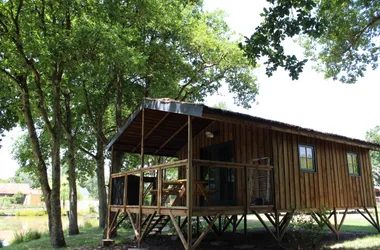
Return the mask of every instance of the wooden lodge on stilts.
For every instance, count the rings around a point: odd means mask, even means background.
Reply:
[[[380,145],[337,135],[324,133],[279,122],[209,107],[204,105],[180,102],[168,99],[145,99],[108,144],[108,149],[112,151],[112,158],[109,195],[107,239],[111,237],[111,233],[125,218],[130,221],[140,248],[143,240],[151,233],[159,233],[168,222],[172,222],[185,249],[195,249],[211,229],[220,236],[231,224],[234,231],[240,223],[244,223],[244,234],[247,235],[247,214],[254,214],[276,241],[280,242],[293,216],[296,211],[308,211],[320,226],[325,224],[338,236],[348,210],[355,210],[361,214],[380,232],[380,227],[376,206],[369,150],[380,151]],[[141,154],[141,167],[135,170],[120,172],[123,153]],[[146,166],[145,155],[172,157],[170,161],[158,165]],[[209,225],[199,233],[200,219]],[[337,210],[343,211],[343,217],[338,221]],[[269,220],[270,227],[263,221],[264,216]],[[327,210],[329,214],[323,214],[321,209]],[[375,216],[369,211],[375,209]]]

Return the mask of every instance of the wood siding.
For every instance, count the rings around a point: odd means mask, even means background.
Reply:
[[[375,199],[370,161],[369,150],[364,148],[300,135],[276,131],[261,126],[215,121],[203,131],[193,137],[193,159],[200,159],[201,148],[230,141],[234,142],[235,157],[234,161],[238,163],[250,163],[253,158],[270,157],[270,164],[275,167],[273,173],[274,202],[275,208],[280,210],[297,209],[341,208],[350,207],[375,207]],[[298,143],[313,146],[315,150],[316,173],[299,171]],[[350,176],[348,172],[346,152],[358,153],[360,165],[360,176]],[[241,170],[237,175],[237,203],[241,202],[243,198],[241,180],[245,174]],[[187,159],[187,145],[178,154],[179,159]],[[205,136],[205,130],[214,133],[214,138],[210,139]],[[199,170],[195,175],[195,179],[200,178]]]

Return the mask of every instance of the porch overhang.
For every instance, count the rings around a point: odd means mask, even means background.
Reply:
[[[144,108],[144,153],[149,155],[172,156],[177,156],[178,151],[187,144],[187,132],[188,115],[192,116],[193,120],[192,132],[194,137],[198,134],[214,121],[213,120],[202,118],[203,109],[204,105],[200,104],[192,104],[166,99],[145,99],[130,117],[126,121],[116,134],[111,140],[107,147],[107,150],[112,149],[129,153],[140,153],[142,120],[142,111]]]

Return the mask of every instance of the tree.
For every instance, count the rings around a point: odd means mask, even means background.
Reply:
[[[80,17],[88,3],[45,1],[0,1],[0,56],[0,71],[3,75],[2,79],[15,91],[16,99],[20,100],[22,113],[18,119],[23,121],[27,128],[34,158],[37,166],[38,177],[42,190],[48,214],[50,238],[52,247],[66,247],[62,228],[60,198],[61,158],[60,152],[62,137],[62,105],[61,101],[62,87],[65,81],[65,71],[69,69],[71,65],[73,53],[76,49],[72,45],[72,27]],[[47,170],[47,162],[43,155],[39,134],[36,127],[37,123],[48,134],[51,151],[50,157],[51,161],[51,184],[50,186]]]
[[[364,0],[353,1],[335,0],[304,0],[300,1],[282,0],[266,0],[272,5],[268,8],[264,8],[262,15],[265,20],[256,28],[255,32],[250,38],[246,38],[245,44],[240,44],[253,64],[257,64],[259,58],[266,57],[267,75],[271,76],[278,67],[282,67],[289,71],[292,79],[298,79],[298,75],[303,69],[306,59],[300,60],[293,55],[286,55],[282,44],[286,38],[290,38],[300,35],[305,51],[305,55],[317,62],[316,68],[324,73],[327,78],[338,79],[343,82],[354,83],[358,77],[362,77],[369,66],[373,69],[377,69],[380,50],[379,36],[380,32],[380,2]]]
[[[374,184],[377,186],[380,186],[380,152],[376,151],[370,151],[371,160],[372,166],[372,171],[374,180]],[[380,144],[380,126],[376,126],[376,127],[366,132],[366,140],[372,142]]]

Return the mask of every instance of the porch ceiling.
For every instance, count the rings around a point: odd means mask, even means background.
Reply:
[[[187,144],[187,128],[188,116],[183,114],[174,113],[170,112],[145,108],[144,113],[144,133],[145,137],[144,146],[144,153],[150,155],[173,156],[177,156],[177,152],[185,145]],[[122,128],[119,132],[112,145],[115,150],[131,153],[141,153],[141,146],[142,108],[139,108],[130,118],[125,129]],[[206,119],[199,117],[193,116],[192,129],[193,136],[195,136],[211,124],[212,120]]]

